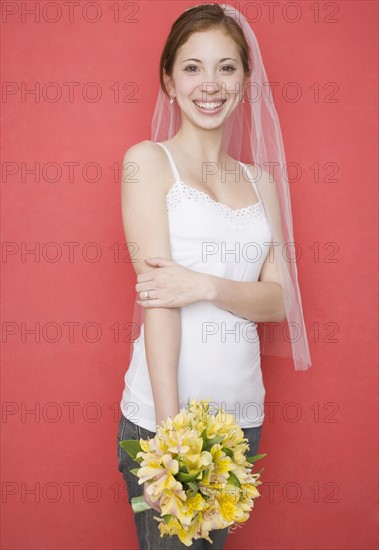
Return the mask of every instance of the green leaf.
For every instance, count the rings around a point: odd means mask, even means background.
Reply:
[[[201,471],[198,471],[194,473],[187,473],[181,472],[179,471],[175,476],[175,478],[179,481],[184,482],[188,482],[193,480],[196,479],[200,472]]]
[[[187,484],[193,493],[195,495],[198,491],[198,485],[197,483],[193,481],[188,481]]]
[[[246,457],[246,460],[251,463],[255,462],[268,455],[266,454],[268,453],[264,453],[262,454],[258,454],[251,457]]]
[[[138,472],[140,468],[133,468],[135,469],[131,469],[130,472],[138,477],[138,473],[136,472]]]
[[[139,440],[123,440],[119,442],[119,444],[134,460],[138,462],[140,459],[139,457],[137,460],[136,456],[138,452],[142,451]]]
[[[205,449],[206,446],[208,441],[206,434],[206,428],[204,428],[201,434],[201,438],[203,439],[203,446],[201,450]]]
[[[234,454],[233,450],[227,447],[223,447],[223,452],[233,460],[234,460]]]
[[[163,517],[166,524],[168,524],[172,517],[172,515],[170,514],[165,514]]]
[[[230,484],[234,486],[241,487],[240,481],[239,480],[235,474],[232,473],[234,472],[229,471],[229,477],[227,481]]]
[[[218,436],[212,439],[208,440],[206,445],[205,448],[206,451],[210,451],[213,445],[219,443],[223,440],[225,439],[225,433],[224,435]]]
[[[133,497],[131,500],[132,509],[134,513],[139,513],[152,508],[144,499],[143,495],[137,497]]]

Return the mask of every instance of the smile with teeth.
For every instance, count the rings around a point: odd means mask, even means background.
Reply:
[[[215,102],[200,102],[194,101],[195,105],[203,109],[211,111],[216,109],[218,108],[225,103],[226,100],[221,100],[223,101]]]

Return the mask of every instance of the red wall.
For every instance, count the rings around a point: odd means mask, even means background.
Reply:
[[[150,124],[158,87],[159,54],[172,22],[191,2],[158,1],[81,3],[71,15],[65,2],[2,2],[2,212],[3,216],[2,297],[2,549],[137,549],[133,520],[116,457],[116,435],[123,378],[128,365],[129,334],[135,279],[133,267],[127,260],[120,208],[120,163],[128,146],[150,137]],[[231,536],[226,549],[265,549],[370,550],[376,548],[376,502],[377,432],[375,296],[377,180],[377,76],[377,3],[363,0],[338,2],[278,2],[273,13],[266,2],[240,2],[258,37],[270,81],[275,83],[275,100],[281,123],[288,162],[296,163],[300,176],[290,169],[295,238],[303,250],[298,269],[313,366],[309,372],[295,372],[291,362],[263,359],[267,403],[260,450],[265,452],[262,493],[248,524]],[[29,11],[40,10],[39,21]],[[292,102],[295,88],[300,95]]]

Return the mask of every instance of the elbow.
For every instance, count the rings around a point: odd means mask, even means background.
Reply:
[[[286,316],[285,310],[284,313],[282,309],[272,309],[269,315],[268,312],[261,321],[264,322],[268,322],[281,323],[286,320],[287,316]],[[256,317],[253,318],[256,319]]]
[[[264,317],[263,322],[270,322],[281,323],[287,319],[287,316],[282,297],[271,305],[269,312],[268,309]],[[256,320],[255,316],[252,320]]]
[[[275,321],[280,322],[278,323],[284,322],[287,318],[286,312],[284,308],[283,309],[281,308],[278,312],[276,316],[276,317]]]
[[[281,285],[279,284],[278,284],[280,291],[279,295],[278,306],[276,314],[276,318],[275,320],[280,323],[285,321],[287,318],[286,310],[285,307],[283,294]]]

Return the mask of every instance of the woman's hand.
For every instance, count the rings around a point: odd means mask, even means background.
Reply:
[[[161,509],[159,504],[160,503],[151,501],[151,500],[149,496],[146,491],[147,486],[146,481],[143,485],[144,493],[144,499],[146,502],[148,504],[155,510],[159,513],[161,513]]]
[[[206,274],[189,269],[169,259],[160,257],[150,258],[145,257],[145,262],[155,267],[150,271],[138,274],[135,288],[139,296],[138,303],[144,307],[159,307],[178,308],[198,301],[207,299],[207,281]],[[142,294],[144,291],[148,291],[148,298]]]

